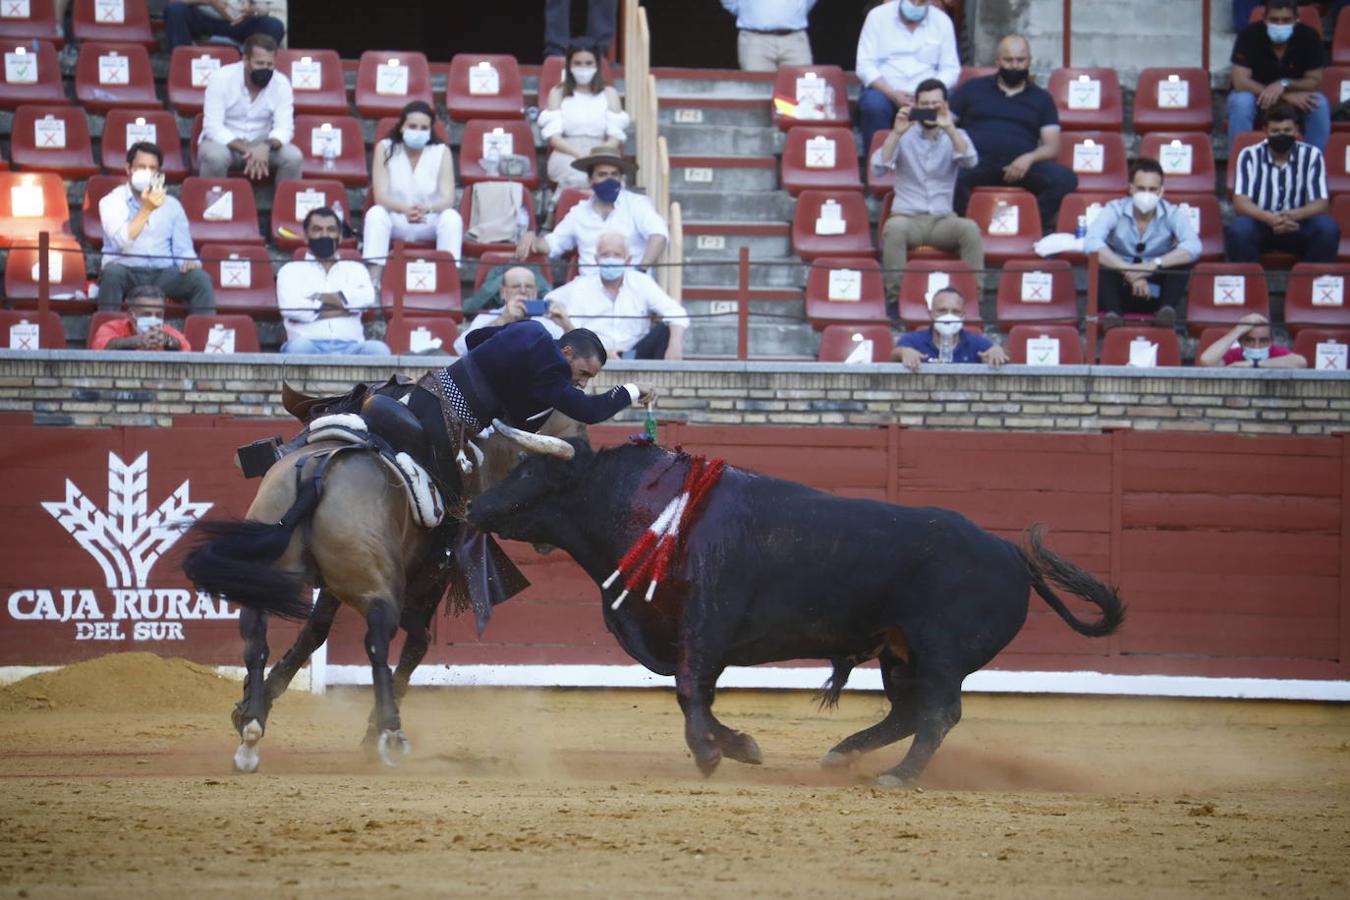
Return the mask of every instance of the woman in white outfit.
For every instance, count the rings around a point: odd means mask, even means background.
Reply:
[[[597,148],[606,147],[622,152],[630,117],[622,110],[618,92],[605,84],[598,66],[598,56],[591,48],[574,46],[568,50],[563,81],[550,91],[546,110],[541,112],[538,120],[542,135],[551,148],[547,164],[548,177],[561,189],[589,187],[587,175],[570,167],[575,159],[587,157]]]
[[[434,109],[423,101],[414,101],[404,106],[392,131],[375,145],[372,161],[372,204],[365,213],[363,254],[374,280],[378,281],[389,253],[391,238],[426,242],[434,237],[436,249],[450,252],[458,262],[462,252],[463,223],[460,214],[453,208],[455,188],[451,150],[433,132]]]

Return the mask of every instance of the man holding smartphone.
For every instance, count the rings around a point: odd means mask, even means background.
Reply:
[[[179,331],[164,322],[165,296],[159,288],[152,285],[140,285],[132,288],[126,295],[127,315],[104,323],[90,339],[87,346],[91,350],[118,350],[188,352],[192,350],[189,340]]]
[[[500,291],[500,306],[493,309],[481,311],[459,335],[454,344],[456,352],[460,357],[468,353],[467,336],[474,331],[486,327],[497,327],[528,319],[536,321],[545,328],[555,340],[574,327],[562,306],[553,307],[547,300],[538,299],[538,286],[534,271],[522,265],[508,268],[503,274]]]

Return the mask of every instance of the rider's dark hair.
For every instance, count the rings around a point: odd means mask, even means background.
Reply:
[[[560,349],[570,347],[578,359],[597,359],[602,367],[607,361],[607,353],[601,340],[593,331],[585,328],[576,328],[564,334],[558,341]]]

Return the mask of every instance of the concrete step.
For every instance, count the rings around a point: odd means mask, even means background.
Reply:
[[[706,70],[694,77],[679,77],[657,76],[658,101],[667,96],[676,97],[698,97],[703,98],[761,100],[770,104],[773,96],[773,80],[750,81],[706,77]]]
[[[804,319],[804,303],[777,301],[759,302],[751,301],[748,336],[751,356],[800,357],[814,357],[819,340]],[[686,338],[686,349],[689,355],[734,357],[737,349],[738,323],[735,306],[719,302],[689,300],[684,303],[692,315],[704,315],[721,312],[726,314],[707,318],[696,318]]]
[[[749,267],[750,284],[753,289],[779,289],[802,290],[806,276],[805,267],[801,260],[793,255],[775,258],[755,257],[756,262]],[[687,259],[683,275],[684,288],[715,287],[737,282],[739,275],[738,263],[734,256],[721,259]]]
[[[694,220],[726,221],[731,219],[758,221],[784,221],[791,220],[796,203],[786,191],[728,192],[680,190],[671,190],[671,200],[681,202],[683,215]]]
[[[741,247],[748,247],[752,259],[786,257],[791,256],[790,223],[784,222],[685,221],[685,254],[687,259],[696,259],[736,257]]]
[[[751,126],[774,127],[770,102],[760,99],[726,101],[724,105],[709,105],[717,101],[708,101],[701,97],[660,97],[659,102],[658,121],[662,127],[674,124],[700,125],[713,127],[736,126]]]
[[[777,156],[781,154],[783,143],[783,134],[776,127],[730,126],[712,128],[700,125],[670,125],[662,128],[661,133],[666,137],[670,154],[679,156],[688,155],[755,156]]]
[[[676,156],[671,158],[671,192],[689,191],[755,192],[779,190],[778,162],[771,157],[699,156]]]

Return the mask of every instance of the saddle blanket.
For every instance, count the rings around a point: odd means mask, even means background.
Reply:
[[[336,440],[367,447],[375,451],[378,457],[403,485],[414,519],[419,526],[430,529],[438,526],[445,517],[444,499],[427,471],[405,452],[396,452],[368,431],[366,422],[357,414],[333,414],[314,419],[308,426],[306,444],[326,440]]]

